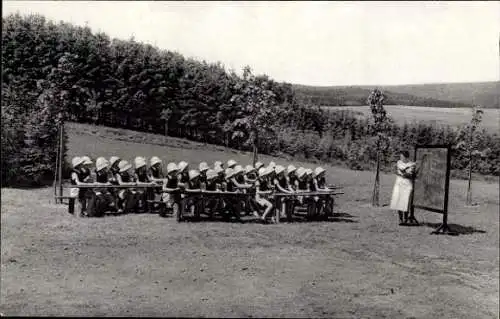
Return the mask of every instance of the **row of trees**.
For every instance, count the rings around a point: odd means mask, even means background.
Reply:
[[[2,183],[28,182],[37,184],[52,178],[56,160],[57,126],[61,119],[164,134],[268,154],[286,154],[295,157],[345,163],[353,169],[369,169],[378,164],[382,170],[390,167],[395,152],[414,143],[456,143],[462,138],[459,131],[449,127],[441,128],[420,123],[398,126],[389,121],[385,125],[385,151],[380,152],[379,122],[360,119],[345,111],[330,112],[306,103],[299,103],[291,85],[277,82],[264,75],[253,75],[249,67],[244,68],[242,77],[218,64],[186,59],[178,53],[163,50],[131,40],[127,41],[112,39],[102,33],[93,34],[89,28],[73,26],[65,23],[55,24],[38,15],[28,16],[10,15],[2,19]],[[477,131],[482,137],[480,146],[491,147],[490,157],[479,160],[478,172],[498,175],[499,136]],[[464,150],[458,149],[453,165],[458,170],[466,169]]]

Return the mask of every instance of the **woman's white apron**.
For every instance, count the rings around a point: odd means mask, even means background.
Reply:
[[[402,177],[398,175],[395,182],[392,195],[390,206],[391,209],[401,211],[408,212],[409,208],[410,197],[412,192],[413,187],[412,182],[410,179]],[[409,163],[403,163],[398,161],[397,167],[399,171],[404,170]]]

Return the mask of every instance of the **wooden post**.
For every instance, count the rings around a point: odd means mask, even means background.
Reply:
[[[258,141],[257,132],[255,132],[255,134],[253,144],[253,165],[255,168],[255,165],[258,160]]]
[[[471,206],[472,204],[472,192],[471,188],[472,170],[472,166],[473,164],[472,159],[472,155],[469,155],[470,160],[469,161],[469,165],[468,180],[468,184],[466,198],[466,205]]]
[[[254,168],[257,161],[257,148],[255,144],[253,146],[253,164]]]
[[[473,125],[471,125],[469,139],[468,151],[469,163],[468,185],[466,197],[466,205],[471,206],[472,204],[471,184],[472,174],[472,167],[473,163],[472,152],[472,146],[474,129]],[[474,113],[473,116],[474,118]]]
[[[53,184],[54,190],[54,195],[55,203],[57,204],[61,202],[59,201],[61,200],[57,199],[57,189],[59,165],[59,155],[60,151],[59,140],[58,138],[57,146],[56,165],[54,173],[54,180]],[[60,132],[60,128],[59,126],[59,130]]]
[[[64,122],[60,120],[60,127],[59,146],[59,158],[58,163],[59,161],[58,170],[58,174],[59,192],[59,196],[63,196],[62,176],[63,156],[63,142],[64,126]]]
[[[441,225],[433,232],[430,234],[438,234],[440,233],[452,235],[458,235],[449,228],[448,221],[448,213],[449,191],[450,172],[451,160],[451,148],[449,145],[447,148],[447,163],[446,178],[445,189],[444,202],[443,217],[443,221]]]
[[[372,197],[372,206],[378,207],[379,205],[379,198],[380,178],[380,153],[377,149],[377,160],[376,173],[374,187]]]

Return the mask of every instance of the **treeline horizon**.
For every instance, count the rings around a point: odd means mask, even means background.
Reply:
[[[496,109],[500,108],[500,99],[498,93],[500,90],[500,81],[491,81],[487,82],[451,83],[384,85],[369,86],[365,85],[333,86],[317,86],[297,84],[292,84],[294,91],[305,100],[323,106],[366,106],[365,98],[371,91],[375,87],[383,91],[387,98],[385,102],[386,105],[400,105],[424,107],[453,108],[468,108],[478,105],[486,109]]]
[[[12,14],[2,19],[2,185],[32,184],[37,185],[53,178],[55,165],[58,123],[62,120],[136,130],[178,137],[250,151],[255,145],[260,153],[275,155],[285,154],[296,158],[316,159],[333,163],[345,163],[353,169],[373,169],[376,157],[375,134],[371,119],[357,119],[350,111],[323,111],[312,103],[301,100],[291,84],[277,82],[266,75],[253,75],[250,67],[245,67],[241,76],[219,64],[187,58],[178,53],[130,40],[111,39],[104,33],[92,33],[90,28],[62,22],[56,24],[40,15],[23,16]],[[383,159],[384,168],[389,170],[400,149],[409,148],[416,143],[444,143],[455,144],[463,138],[463,132],[456,128],[419,123],[401,126],[391,123],[390,130],[391,143]],[[499,175],[500,140],[498,134],[490,134],[482,130],[481,146],[492,150],[487,158],[480,159],[476,171],[486,175]],[[467,165],[466,155],[457,150],[453,162],[453,168],[459,176]]]
[[[294,85],[295,92],[300,96],[301,100],[309,102],[316,105],[327,106],[366,106],[366,97],[370,94],[371,90],[365,86],[335,87],[320,87],[301,85]],[[471,108],[471,104],[462,103],[415,96],[407,93],[398,93],[386,90],[383,90],[386,97],[385,105],[400,105],[426,107],[449,108]],[[373,86],[374,88],[382,86]]]

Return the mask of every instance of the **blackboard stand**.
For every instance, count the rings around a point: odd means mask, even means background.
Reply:
[[[413,202],[414,198],[415,180],[412,181],[413,185],[413,188],[411,196],[411,200],[410,215],[409,220],[414,223],[418,223],[414,216],[414,212],[415,208],[417,208],[441,214],[443,215],[443,219],[441,225],[430,234],[436,234],[457,235],[457,233],[451,230],[448,224],[448,211],[449,191],[450,177],[451,155],[451,145],[415,145],[414,160],[415,162],[417,158],[417,153],[418,149],[433,148],[443,148],[447,150],[447,154],[446,177],[445,184],[444,205],[443,209],[439,209],[428,207],[416,205],[415,206]]]

